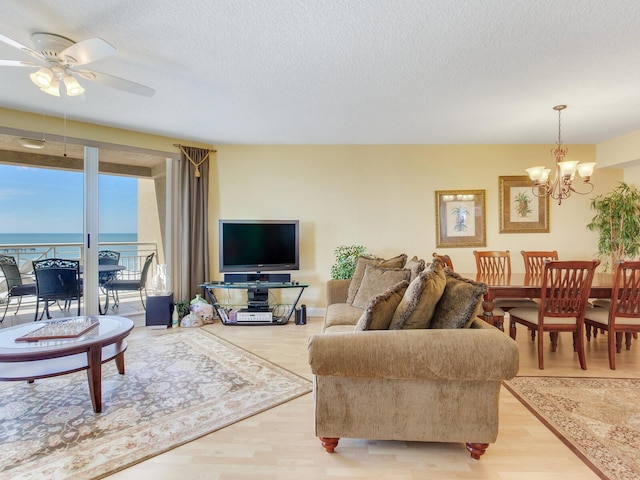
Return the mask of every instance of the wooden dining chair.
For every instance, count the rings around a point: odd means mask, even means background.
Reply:
[[[615,354],[621,352],[622,336],[625,335],[626,350],[630,350],[632,334],[640,332],[640,261],[620,261],[616,266],[614,274],[612,293],[609,308],[596,307],[587,309],[585,316],[585,322],[587,333],[587,341],[590,341],[590,327],[603,330],[607,332],[609,367],[615,371]]]
[[[477,274],[481,276],[496,277],[503,276],[508,278],[511,274],[510,250],[500,251],[478,251],[474,250],[473,253],[475,257]],[[508,311],[513,308],[522,307],[538,307],[537,303],[530,299],[524,298],[506,298],[503,297],[494,299],[494,307],[498,307],[504,311]]]
[[[442,255],[435,252],[432,254],[433,258],[438,258],[442,261],[443,265],[453,271],[454,271],[454,267],[451,259],[449,255]]]
[[[545,260],[559,260],[557,251],[528,251],[522,250],[521,253],[524,263],[526,275],[542,275]]]
[[[509,330],[511,338],[516,339],[516,324],[520,323],[530,329],[536,330],[538,335],[538,359],[539,369],[544,369],[543,353],[544,349],[543,332],[549,332],[551,339],[551,352],[557,351],[558,332],[572,332],[574,351],[578,353],[579,362],[582,369],[587,370],[584,347],[584,331],[585,311],[596,267],[601,263],[598,259],[591,261],[545,261],[542,277],[541,302],[538,308],[530,307],[515,308],[510,310],[510,321]]]

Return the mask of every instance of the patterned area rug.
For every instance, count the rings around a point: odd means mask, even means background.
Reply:
[[[25,382],[1,382],[0,388],[0,478],[23,479],[79,479],[100,478],[311,391],[311,382],[200,329],[181,330],[174,333],[130,340],[125,357],[125,375],[119,375],[114,362],[103,364],[103,413],[97,415],[92,409],[85,371],[39,381],[32,384]]]
[[[636,480],[640,478],[640,394],[640,379],[570,378],[536,377],[517,377],[511,381],[505,382],[505,386],[531,411],[602,478],[616,480]]]

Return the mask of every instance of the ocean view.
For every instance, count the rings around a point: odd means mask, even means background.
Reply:
[[[50,244],[73,243],[82,243],[83,233],[0,233],[0,245],[13,244]],[[137,242],[138,233],[101,233],[99,236],[99,242]]]

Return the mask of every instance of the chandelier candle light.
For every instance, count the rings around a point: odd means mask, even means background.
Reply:
[[[584,195],[592,192],[594,187],[590,180],[592,173],[597,162],[588,162],[580,163],[577,161],[569,161],[564,159],[568,149],[562,145],[561,134],[561,114],[562,110],[567,109],[567,105],[558,105],[552,108],[558,112],[558,140],[555,148],[551,150],[556,162],[555,167],[555,175],[552,181],[549,179],[550,169],[543,166],[538,166],[525,169],[534,184],[532,188],[534,195],[538,197],[550,197],[558,201],[558,205],[561,205],[563,199],[568,198],[573,193]],[[576,171],[583,178],[583,183],[589,187],[588,191],[581,192],[576,190],[573,185],[575,178]]]

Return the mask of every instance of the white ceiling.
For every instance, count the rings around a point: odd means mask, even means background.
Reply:
[[[116,47],[116,54],[89,65],[93,69],[153,87],[158,92],[150,99],[81,80],[87,91],[81,97],[57,98],[41,93],[28,77],[32,69],[1,67],[0,106],[167,136],[211,144],[553,144],[557,137],[557,114],[551,108],[559,103],[569,105],[562,115],[564,143],[596,143],[640,129],[640,2],[634,0],[305,0],[1,0],[0,5],[0,32],[31,47],[30,34],[39,31],[54,33],[80,41],[99,36]],[[1,43],[0,59],[30,60],[25,53]]]

